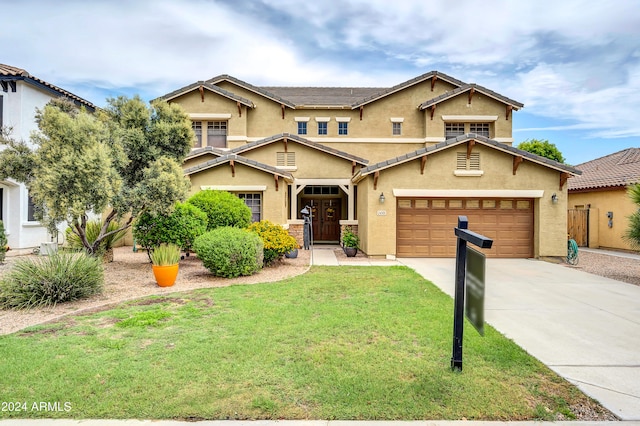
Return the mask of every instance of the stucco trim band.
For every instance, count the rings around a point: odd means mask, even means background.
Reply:
[[[544,194],[544,190],[486,190],[442,189],[399,189],[393,188],[393,195],[396,197],[434,197],[457,198],[467,197],[486,198],[542,198]]]
[[[202,185],[200,190],[219,190],[233,192],[246,191],[253,192],[258,192],[267,190],[267,185]]]

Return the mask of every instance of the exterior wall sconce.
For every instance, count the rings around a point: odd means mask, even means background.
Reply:
[[[383,193],[381,193],[379,197],[379,203],[382,204],[384,203],[386,199]]]
[[[556,193],[553,193],[551,197],[551,200],[553,204],[557,204],[558,202],[558,197]]]

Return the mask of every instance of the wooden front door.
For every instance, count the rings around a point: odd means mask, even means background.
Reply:
[[[314,241],[328,241],[335,242],[339,241],[340,229],[339,223],[341,211],[341,199],[323,199],[321,200],[314,200],[312,211],[313,211],[313,218],[312,222],[313,230],[313,235]]]

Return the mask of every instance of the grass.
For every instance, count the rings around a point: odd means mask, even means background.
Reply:
[[[309,273],[278,283],[220,288],[141,299],[107,311],[68,317],[58,323],[33,327],[0,339],[0,401],[25,401],[27,407],[44,400],[69,409],[0,412],[0,418],[23,417],[181,419],[473,419],[498,420],[553,419],[560,414],[571,419],[570,405],[584,403],[586,397],[492,328],[486,327],[484,339],[466,325],[463,373],[450,371],[453,301],[411,270],[403,267],[314,267]]]

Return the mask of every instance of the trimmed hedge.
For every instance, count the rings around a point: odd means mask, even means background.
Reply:
[[[231,278],[241,276],[251,275],[259,271],[263,264],[263,242],[256,234],[243,229],[231,227],[221,227],[203,234],[194,241],[194,249],[206,268],[215,276]]]
[[[282,258],[285,254],[298,247],[296,240],[281,226],[266,220],[252,223],[247,230],[254,232],[262,239],[264,246],[264,264],[268,265],[277,259]]]
[[[194,205],[206,213],[208,220],[207,230],[212,230],[221,227],[229,226],[240,228],[246,228],[251,222],[252,212],[243,201],[235,195],[226,191],[210,190],[202,190],[197,193],[187,200],[187,203]]]
[[[41,256],[34,260],[30,259],[17,260],[10,271],[0,280],[0,307],[20,309],[43,306],[52,306],[58,303],[72,301],[88,297],[102,292],[104,283],[104,275],[101,260],[95,257],[89,256],[83,252],[75,253],[65,253],[59,252],[48,256]]]
[[[208,218],[204,212],[194,205],[187,203],[176,203],[175,207],[172,213],[168,214],[152,214],[145,212],[137,218],[133,226],[133,235],[139,245],[148,250],[162,244],[175,244],[188,253],[192,248],[193,243],[197,237],[205,233],[207,229]]]

